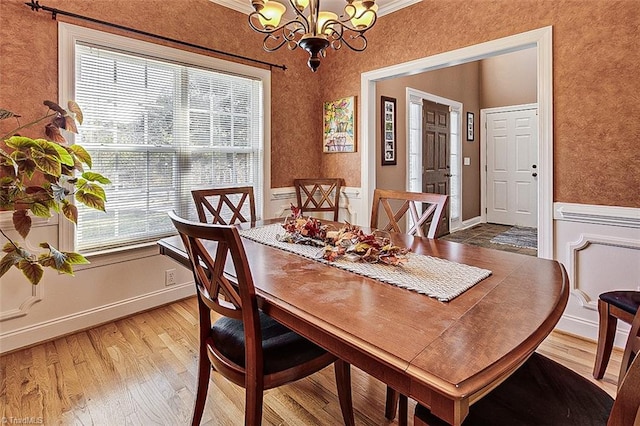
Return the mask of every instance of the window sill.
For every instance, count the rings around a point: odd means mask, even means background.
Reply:
[[[134,246],[130,246],[96,252],[85,255],[85,256],[91,263],[83,265],[75,265],[74,270],[77,271],[85,270],[114,264],[127,262],[154,256],[159,255],[159,250],[155,241]]]

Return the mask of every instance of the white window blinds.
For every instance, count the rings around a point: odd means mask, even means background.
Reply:
[[[89,45],[75,44],[76,63],[75,98],[84,112],[84,122],[75,141],[86,148],[93,157],[93,169],[108,177],[113,183],[106,188],[107,199],[106,214],[80,206],[76,238],[76,250],[88,252],[148,242],[176,233],[166,213],[174,209],[179,215],[197,220],[191,189],[238,186],[254,186],[257,206],[262,204],[262,82],[258,79],[219,72]]]

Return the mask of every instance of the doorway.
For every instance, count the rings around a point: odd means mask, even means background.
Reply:
[[[361,77],[361,100],[363,107],[360,125],[361,133],[361,172],[362,198],[356,215],[366,218],[370,216],[371,200],[376,180],[375,133],[376,113],[376,81],[444,68],[450,66],[483,59],[493,56],[529,48],[536,48],[537,66],[537,97],[539,110],[538,133],[540,142],[538,148],[538,257],[553,259],[553,106],[552,75],[552,27],[547,27],[451,51],[369,72],[363,73]]]
[[[507,107],[486,109],[481,110],[481,204],[484,222],[532,228],[537,228],[538,198],[538,143],[537,106],[533,104]]]

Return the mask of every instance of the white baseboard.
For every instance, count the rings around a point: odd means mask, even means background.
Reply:
[[[556,325],[556,330],[567,332],[574,335],[597,342],[598,330],[598,324],[594,322],[572,315],[564,314]],[[614,346],[623,349],[627,339],[629,328],[626,324],[619,322],[614,341]]]
[[[461,223],[462,227],[456,230],[462,230],[470,228],[484,222],[481,216],[478,216],[464,221]]]
[[[189,282],[135,297],[69,315],[0,334],[0,354],[23,347],[49,340],[111,321],[195,295],[195,287],[193,282]]]

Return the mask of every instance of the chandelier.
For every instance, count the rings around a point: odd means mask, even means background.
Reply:
[[[287,9],[283,4],[275,0],[251,0],[254,11],[249,16],[249,24],[255,31],[265,34],[263,46],[266,51],[272,52],[285,45],[292,51],[299,46],[310,54],[308,65],[314,73],[320,64],[320,58],[325,57],[328,46],[338,51],[343,44],[355,51],[362,51],[368,46],[364,33],[374,25],[377,18],[377,6],[374,0],[347,0],[343,10],[343,14],[339,16],[334,12],[320,9],[320,0],[285,0],[291,7],[290,15],[282,25],[281,20]]]

